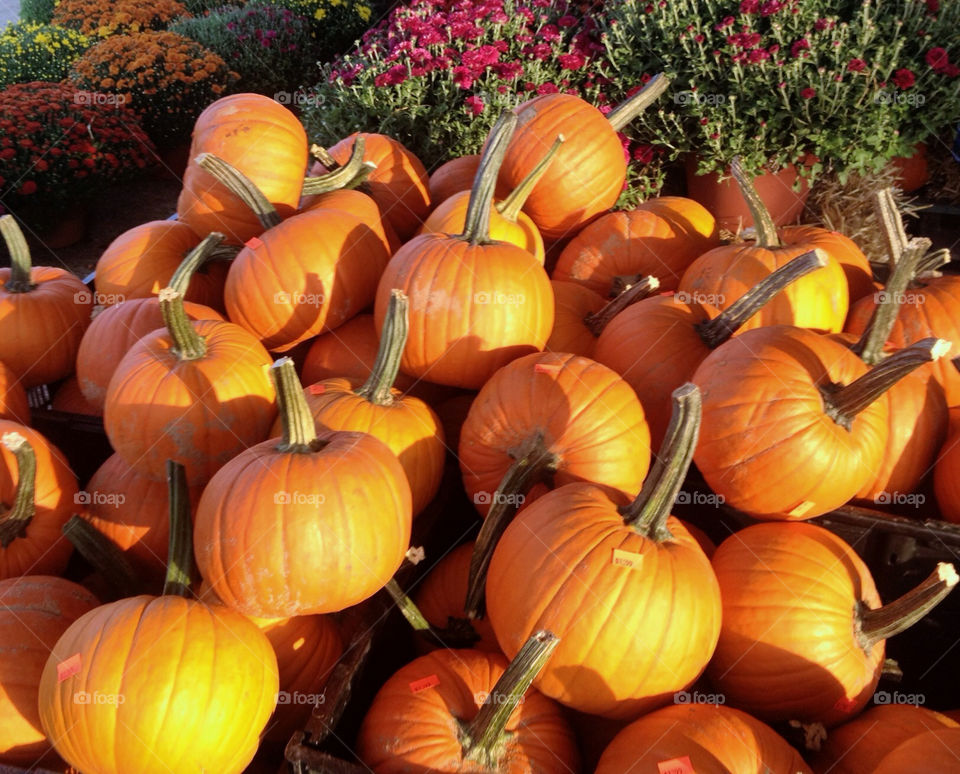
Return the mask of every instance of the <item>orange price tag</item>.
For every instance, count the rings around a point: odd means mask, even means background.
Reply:
[[[814,507],[817,503],[810,501],[803,501],[787,514],[788,516],[798,518],[802,517]]]
[[[843,696],[834,704],[834,709],[838,711],[845,712],[852,711],[857,705],[857,700]]]
[[[658,774],[696,774],[688,756],[681,757],[659,762],[658,765]]]
[[[555,374],[559,372],[562,366],[555,364],[549,364],[539,363],[535,365],[535,373],[542,373]]]
[[[67,659],[57,664],[57,672],[58,682],[62,682],[73,675],[78,674],[81,670],[81,657],[80,653],[76,653]]]
[[[440,684],[439,678],[435,674],[409,683],[411,692],[415,694],[436,686]]]
[[[612,551],[612,564],[617,566],[626,567],[632,569],[638,569],[642,566],[643,555],[621,549],[614,548]]]
[[[262,246],[264,242],[257,237],[251,237],[245,244],[245,246],[251,249],[256,249]]]
[[[313,384],[308,388],[311,394],[317,395],[325,393],[325,386],[322,384]]]

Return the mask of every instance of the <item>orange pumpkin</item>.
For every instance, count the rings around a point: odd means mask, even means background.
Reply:
[[[958,578],[951,565],[942,564],[918,587],[883,609],[868,568],[847,543],[824,528],[805,523],[769,523],[750,526],[733,534],[718,547],[712,561],[720,586],[723,611],[721,635],[707,674],[730,703],[770,722],[794,719],[834,726],[856,715],[873,696],[883,665],[886,639],[907,628],[948,594]]]
[[[101,604],[92,594],[81,586],[59,577],[33,575],[0,580],[0,763],[21,766],[34,766],[51,750],[50,744],[42,730],[37,705],[37,696],[41,673],[50,651],[64,631],[79,617]]]
[[[27,243],[17,223],[10,214],[0,216],[0,232],[10,253],[10,268],[0,268],[0,359],[12,372],[24,388],[54,382],[72,373],[79,343],[89,323],[94,297],[79,278],[64,269],[46,266],[32,267]]]
[[[472,154],[451,159],[438,167],[430,174],[428,187],[431,206],[435,208],[452,195],[461,191],[470,190],[482,157],[478,154]]]
[[[935,463],[933,478],[934,493],[941,517],[950,522],[960,524],[960,433],[954,432],[949,435],[947,440],[941,449]]]
[[[363,432],[316,432],[291,360],[283,357],[273,367],[284,434],[240,453],[222,468],[206,486],[198,506],[194,539],[198,568],[221,600],[231,607],[256,617],[281,617],[338,611],[364,600],[383,587],[399,567],[408,548],[412,518],[411,494],[404,470],[391,450],[381,441]]]
[[[567,281],[550,280],[553,291],[555,311],[554,325],[545,347],[546,351],[562,353],[567,352],[592,358],[597,338],[586,322],[587,318],[596,314],[607,304],[607,300],[594,291],[579,284]]]
[[[572,483],[547,493],[522,510],[504,532],[493,554],[486,583],[487,612],[500,645],[507,656],[515,654],[532,631],[546,627],[561,637],[561,643],[535,684],[543,693],[579,711],[606,717],[632,719],[667,702],[697,679],[711,657],[720,631],[720,591],[709,562],[697,542],[669,512],[691,461],[699,420],[699,395],[695,387],[688,385],[676,391],[676,415],[651,476],[634,502],[624,508],[596,484]]]
[[[496,125],[484,156],[483,170],[473,192],[463,235],[423,234],[406,243],[389,261],[377,289],[374,313],[378,328],[382,328],[392,290],[402,290],[410,300],[409,338],[400,367],[408,374],[441,384],[477,390],[498,368],[515,358],[543,348],[553,324],[553,296],[546,273],[530,253],[514,245],[490,241],[488,228],[490,207],[499,162],[516,119],[507,112]]]
[[[853,240],[839,232],[813,226],[785,226],[778,231],[779,238],[784,246],[802,245],[809,249],[821,249],[839,262],[847,281],[850,306],[865,296],[872,295],[876,292],[872,269],[866,256]]]
[[[307,161],[308,148],[305,131],[296,116],[278,102],[263,95],[243,93],[217,99],[202,112],[195,123],[189,157],[177,206],[178,218],[202,238],[213,232],[223,233],[227,244],[241,245],[264,231],[262,222],[235,193],[197,163],[195,158],[202,153],[213,154],[235,167],[251,180],[283,218],[292,215],[299,203]]]
[[[29,425],[31,420],[30,411],[26,390],[21,382],[11,369],[0,360],[0,418],[12,420],[25,425]]]
[[[102,416],[102,408],[94,405],[87,400],[80,389],[78,380],[75,375],[64,381],[57,390],[51,402],[51,408],[56,411],[92,416]]]
[[[884,757],[873,770],[873,774],[899,774],[900,772],[921,771],[927,774],[951,774],[957,771],[957,762],[960,757],[960,728],[950,728],[929,731],[906,740]]]
[[[388,253],[392,255],[401,245],[399,238],[388,221],[382,218],[376,202],[368,195],[358,190],[350,189],[337,189],[309,197],[309,200],[301,204],[300,213],[307,212],[314,209],[333,209],[347,212],[357,217],[367,226],[372,229],[387,247]]]

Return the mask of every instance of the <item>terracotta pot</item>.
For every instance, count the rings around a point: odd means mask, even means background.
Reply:
[[[731,176],[720,182],[717,174],[697,175],[698,158],[690,154],[686,160],[687,195],[700,203],[714,215],[720,228],[736,232],[739,226],[748,227],[754,224],[746,203]],[[803,209],[809,193],[809,187],[806,180],[801,180],[798,192],[793,190],[793,186],[798,177],[796,167],[791,164],[775,174],[767,173],[753,179],[756,189],[777,225],[787,225],[797,221]]]
[[[908,157],[896,157],[890,160],[890,164],[897,173],[898,177],[896,184],[903,192],[908,193],[917,190],[927,183],[929,179],[929,172],[927,160],[927,145],[922,142],[916,145],[914,154]]]

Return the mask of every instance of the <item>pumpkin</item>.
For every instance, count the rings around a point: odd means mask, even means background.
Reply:
[[[952,565],[942,563],[922,584],[883,608],[868,568],[847,543],[829,531],[808,523],[761,523],[740,530],[722,542],[711,560],[720,585],[723,613],[719,642],[708,670],[709,677],[731,703],[765,721],[796,720],[833,727],[856,715],[873,696],[883,665],[886,639],[908,628],[948,594],[958,579]]]
[[[812,759],[814,771],[822,774],[872,774],[881,760],[903,742],[917,735],[942,728],[957,728],[958,724],[945,715],[914,705],[887,704],[869,707],[866,711],[846,723],[831,730]]]
[[[94,405],[87,400],[80,389],[78,379],[74,375],[63,382],[56,392],[51,402],[51,408],[56,411],[91,416],[102,416],[102,408]]]
[[[0,437],[2,441],[2,464],[0,468],[0,501],[3,505],[3,514],[0,518],[0,580],[29,574],[34,575],[60,574],[65,568],[73,549],[60,532],[75,506],[78,491],[76,478],[61,452],[35,430],[8,420],[0,420]]]
[[[660,74],[653,79],[635,96],[605,117],[596,107],[576,96],[563,93],[543,94],[514,108],[518,123],[499,173],[500,182],[511,190],[517,187],[548,151],[559,133],[566,138],[554,161],[529,195],[524,210],[536,224],[545,239],[556,240],[575,233],[594,218],[612,207],[620,195],[626,176],[627,165],[617,132],[666,90],[668,83]]]
[[[24,388],[54,382],[71,374],[81,338],[89,323],[93,304],[93,296],[80,279],[64,269],[46,266],[31,267],[30,252],[22,232],[11,214],[0,216],[0,232],[10,253],[10,268],[0,268],[0,358]]]
[[[786,774],[810,774],[811,770],[796,751],[770,727],[738,709],[724,705],[693,703],[665,707],[636,720],[617,735],[604,752],[594,774],[619,774],[630,771],[694,771],[698,774],[712,774],[776,772]],[[681,768],[681,761],[687,761],[687,769]]]
[[[165,326],[160,304],[156,297],[127,300],[123,303],[105,308],[95,313],[92,322],[81,340],[76,362],[76,372],[78,385],[85,399],[102,414],[110,381],[123,358],[143,337]],[[182,304],[185,313],[190,320],[224,320],[219,313],[208,307],[186,301]],[[181,282],[175,289],[182,291]]]
[[[541,161],[507,197],[494,203],[490,212],[489,235],[492,240],[508,242],[527,250],[542,264],[546,261],[543,239],[536,225],[521,209],[537,181],[545,172],[564,139],[561,134]],[[457,234],[463,231],[471,193],[470,188],[453,194],[436,206],[424,222],[418,233],[438,233]]]
[[[97,261],[94,279],[98,304],[108,306],[132,299],[155,296],[168,285],[175,271],[186,256],[200,242],[200,238],[189,225],[181,221],[157,220],[138,225],[114,239]],[[194,273],[185,292],[185,300],[223,311],[223,289],[229,264],[223,260],[211,260]],[[232,248],[221,248],[215,255],[232,258],[236,251]]]
[[[818,248],[823,243],[815,239],[808,242],[800,240],[791,241],[778,231],[750,179],[744,175],[739,161],[735,159],[731,167],[742,194],[749,206],[756,226],[757,238],[755,242],[736,243],[715,248],[698,257],[684,272],[677,290],[691,300],[710,303],[722,310],[731,305],[759,281],[795,257]],[[837,258],[830,253],[827,240],[827,265],[791,285],[741,326],[744,331],[763,326],[783,324],[813,329],[820,332],[835,333],[842,330],[849,306],[849,289],[843,268]]]
[[[282,217],[290,217],[299,205],[308,152],[306,134],[297,117],[278,102],[263,95],[244,93],[221,98],[212,103],[200,114],[194,126],[188,163],[177,205],[178,218],[202,238],[213,232],[223,232],[226,244],[241,245],[263,232],[264,228],[259,219],[236,194],[196,162],[196,156],[205,153],[213,154],[240,170],[261,192]]]
[[[575,738],[559,706],[528,686],[557,643],[556,637],[547,632],[538,632],[509,665],[502,655],[469,649],[432,651],[401,668],[381,687],[364,719],[358,737],[358,756],[375,774],[400,774],[404,772],[432,772],[485,774],[564,773],[580,770]]]
[[[712,490],[732,506],[760,519],[808,519],[835,509],[853,498],[879,471],[888,439],[889,406],[882,394],[906,374],[942,355],[946,343],[930,339],[900,351],[870,369],[843,344],[808,330],[782,325],[746,331],[716,348],[699,366],[692,379],[703,391],[704,423],[694,461]]]
[[[517,118],[511,113],[504,114],[491,132],[494,141],[488,143],[478,182],[473,189],[464,232],[458,236],[426,233],[409,241],[390,259],[377,288],[374,313],[378,329],[382,328],[392,290],[402,290],[410,300],[409,336],[400,368],[408,374],[448,386],[477,389],[499,368],[519,356],[543,349],[553,324],[553,296],[546,273],[530,253],[512,244],[490,241],[488,227],[492,196],[499,162]]]
[[[237,455],[210,479],[198,505],[194,538],[196,558],[201,573],[224,603],[253,617],[282,617],[339,611],[371,596],[388,582],[401,564],[409,544],[412,515],[410,487],[398,459],[383,442],[366,433],[326,431],[317,433],[290,358],[281,358],[271,369],[277,388],[284,435],[262,443]]]
[[[718,224],[713,215],[697,201],[689,198],[674,196],[657,196],[638,205],[638,209],[647,210],[670,222],[676,233],[686,235],[691,243],[691,249],[700,254],[719,244],[720,240]]]
[[[331,209],[344,211],[356,216],[367,226],[374,231],[376,235],[386,246],[389,254],[395,252],[401,244],[399,239],[389,222],[381,218],[379,209],[375,201],[368,195],[358,190],[348,189],[337,189],[309,197],[309,202],[302,204],[300,209],[301,213],[316,209]]]
[[[868,259],[852,239],[839,232],[815,226],[784,226],[778,232],[780,240],[784,246],[802,245],[807,249],[821,249],[838,261],[847,281],[849,302],[850,306],[865,296],[876,294],[872,268]]]
[[[795,258],[763,279],[737,302],[722,311],[713,304],[676,293],[642,300],[615,314],[600,331],[594,349],[594,357],[618,373],[633,387],[648,417],[653,443],[661,443],[670,417],[671,394],[674,389],[692,378],[698,366],[713,350],[740,330],[743,324],[793,283],[824,265],[827,259],[824,254],[813,252]]]
[[[481,156],[477,153],[453,158],[440,165],[430,174],[428,188],[431,205],[434,209],[453,194],[470,189],[479,166]]]
[[[579,711],[611,718],[632,719],[672,700],[675,692],[687,688],[698,678],[712,655],[720,630],[720,591],[710,563],[696,541],[670,512],[690,463],[700,417],[698,390],[687,384],[675,392],[676,408],[669,435],[639,496],[626,507],[601,487],[588,483],[571,483],[549,492],[523,509],[506,529],[495,548],[486,581],[487,613],[503,653],[514,656],[531,632],[547,627],[561,638],[560,646],[535,682],[541,692]]]
[[[921,771],[927,774],[950,774],[957,770],[957,762],[960,755],[960,728],[948,728],[929,731],[910,738],[902,743],[883,758],[873,770],[873,774],[896,774],[909,771]]]
[[[554,280],[578,283],[606,297],[614,295],[620,284],[634,276],[652,275],[658,278],[663,290],[675,290],[685,270],[700,256],[718,244],[714,220],[697,202],[670,196],[678,204],[655,206],[656,198],[634,209],[608,213],[598,218],[580,231],[561,252],[552,276]],[[695,230],[687,225],[691,222],[710,224],[709,229]],[[684,219],[687,210],[692,212]]]
[[[246,617],[221,605],[209,605],[190,598],[190,521],[183,468],[171,464],[169,567],[162,596],[138,595],[97,607],[76,620],[55,643],[43,668],[38,695],[41,726],[61,757],[79,770],[106,774],[151,773],[206,770],[234,774],[243,772],[258,748],[261,733],[275,707],[279,685],[277,659],[267,637]]]
[[[953,523],[960,523],[960,433],[954,432],[949,437],[940,451],[935,463],[933,477],[933,485],[936,502],[938,506],[941,518]]]
[[[26,390],[16,374],[4,363],[0,360],[0,418],[7,419],[26,425],[30,425],[31,415]]]
[[[63,578],[39,575],[10,578],[0,581],[0,698],[0,762],[12,765],[35,766],[50,749],[50,744],[41,729],[37,698],[41,673],[50,651],[64,631],[80,616],[98,606],[100,602],[85,588]]]
[[[407,334],[407,300],[400,291],[395,291],[384,327],[378,355],[369,378],[364,382],[343,378],[327,379],[310,385],[305,392],[307,404],[319,430],[351,431],[368,433],[384,442],[397,457],[406,474],[411,489],[414,516],[420,513],[436,495],[442,478],[446,454],[443,431],[440,420],[427,404],[416,398],[404,395],[393,386]],[[275,423],[272,436],[282,433],[281,423]]]
[[[246,448],[266,438],[275,415],[273,388],[264,370],[271,360],[256,338],[236,324],[213,320],[189,321],[184,310],[182,294],[170,286],[157,297],[166,326],[143,337],[121,360],[109,383],[104,410],[104,428],[114,450],[141,475],[162,479],[168,458],[185,465],[190,485],[206,482],[218,468]],[[188,276],[222,235],[212,233],[186,258],[174,278],[175,287],[182,276]]]

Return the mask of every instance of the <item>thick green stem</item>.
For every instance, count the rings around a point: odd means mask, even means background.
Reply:
[[[899,381],[917,368],[941,358],[951,349],[951,342],[930,337],[919,341],[892,354],[870,369],[867,373],[845,386],[832,384],[821,388],[826,415],[849,431],[856,415],[879,398]]]
[[[654,102],[666,91],[670,84],[669,80],[663,73],[659,73],[649,80],[641,90],[611,111],[607,116],[608,121],[615,130],[619,131]]]
[[[487,572],[495,548],[500,538],[512,520],[533,485],[555,471],[558,463],[557,455],[548,448],[542,436],[538,435],[528,441],[502,479],[497,490],[492,496],[488,493],[477,493],[475,500],[486,494],[490,507],[479,532],[471,559],[465,610],[470,619],[482,617]]]
[[[302,191],[303,195],[312,195],[326,193],[336,190],[348,188],[355,188],[362,184],[372,171],[376,169],[376,163],[364,161],[365,147],[365,139],[362,135],[358,135],[354,143],[349,160],[345,165],[334,168],[328,167],[330,171],[323,175],[315,177],[307,177],[304,182]]]
[[[766,277],[713,319],[700,322],[695,325],[698,334],[706,346],[713,349],[728,340],[734,333],[766,304],[792,283],[812,272],[827,265],[829,256],[821,250],[816,249],[796,257]]]
[[[310,453],[319,449],[326,445],[317,438],[315,422],[307,404],[302,387],[298,378],[293,361],[288,357],[283,357],[274,362],[270,371],[277,395],[278,408],[282,423],[283,431],[282,441],[278,446],[279,450],[291,453]]]
[[[598,311],[593,313],[588,313],[584,318],[584,324],[595,337],[599,337],[610,321],[622,311],[633,304],[650,296],[658,290],[660,286],[659,279],[651,275],[647,275],[633,283]]]
[[[670,423],[661,449],[640,493],[630,505],[619,509],[625,524],[651,540],[662,542],[673,537],[666,524],[691,463],[698,438],[701,420],[701,394],[697,386],[688,382],[672,392],[673,409]]]
[[[549,166],[559,148],[565,140],[564,134],[559,134],[550,149],[538,163],[509,195],[501,202],[495,205],[498,213],[505,219],[512,222],[516,222],[523,207],[533,190]]]
[[[464,759],[476,762],[491,771],[503,770],[501,758],[502,744],[507,722],[535,679],[547,662],[560,641],[552,632],[541,630],[532,635],[520,650],[493,687],[477,714],[462,730],[461,742]]]
[[[167,286],[158,293],[158,300],[164,322],[174,345],[172,349],[173,354],[181,360],[193,360],[201,358],[206,354],[206,343],[204,339],[195,329],[192,322],[186,314],[183,301],[183,294]]]
[[[201,153],[194,160],[197,164],[209,173],[241,200],[251,209],[265,230],[277,225],[283,220],[273,205],[253,182],[239,170],[224,160],[210,153]]]
[[[364,385],[355,391],[357,395],[376,405],[390,405],[393,401],[392,388],[398,374],[408,334],[408,298],[400,289],[393,289],[391,294],[381,335],[378,353],[370,375]]]
[[[775,223],[759,195],[752,181],[744,172],[739,157],[735,157],[731,164],[731,172],[746,203],[752,216],[759,246],[771,248],[781,246]]]
[[[892,189],[887,188],[874,193],[874,209],[876,217],[880,224],[881,232],[886,244],[890,264],[895,266],[899,262],[901,254],[908,241]]]
[[[413,601],[399,586],[395,579],[391,579],[384,587],[397,606],[404,617],[415,631],[420,632],[427,632],[431,630],[431,626],[417,606]]]
[[[855,633],[862,648],[869,653],[875,645],[906,630],[926,615],[950,593],[959,580],[954,565],[942,562],[937,564],[935,570],[919,585],[896,600],[877,609],[867,609],[860,603],[855,615]]]
[[[213,259],[225,237],[221,232],[211,232],[194,248],[188,252],[172,276],[168,285],[173,290],[185,296],[195,272],[207,261]]]
[[[167,459],[166,468],[169,502],[169,535],[167,569],[162,595],[190,596],[191,579],[193,564],[193,551],[191,509],[184,465]]]
[[[74,515],[62,526],[62,533],[78,552],[108,584],[118,598],[133,596],[143,591],[143,584],[122,550],[113,542],[91,524],[80,516]]]
[[[31,279],[31,272],[32,268],[29,248],[21,228],[12,215],[7,214],[0,217],[0,232],[10,254],[11,269],[9,278],[5,285],[6,291],[10,293],[19,293],[30,292],[35,286]]]
[[[2,437],[2,443],[14,456],[17,469],[17,484],[11,508],[0,517],[0,547],[7,548],[15,539],[25,536],[26,530],[35,514],[36,457],[33,449],[25,437],[18,432],[7,432]]]
[[[394,578],[387,583],[385,588],[406,620],[417,633],[430,639],[432,643],[441,648],[469,648],[481,639],[480,635],[476,632],[471,621],[463,618],[448,617],[448,627],[438,628],[432,626],[414,602],[401,588]]]
[[[507,148],[516,128],[518,119],[514,111],[504,111],[499,118],[489,134],[471,190],[465,220],[464,231],[460,238],[473,244],[485,244],[490,241],[489,232],[490,216],[497,179]]]

